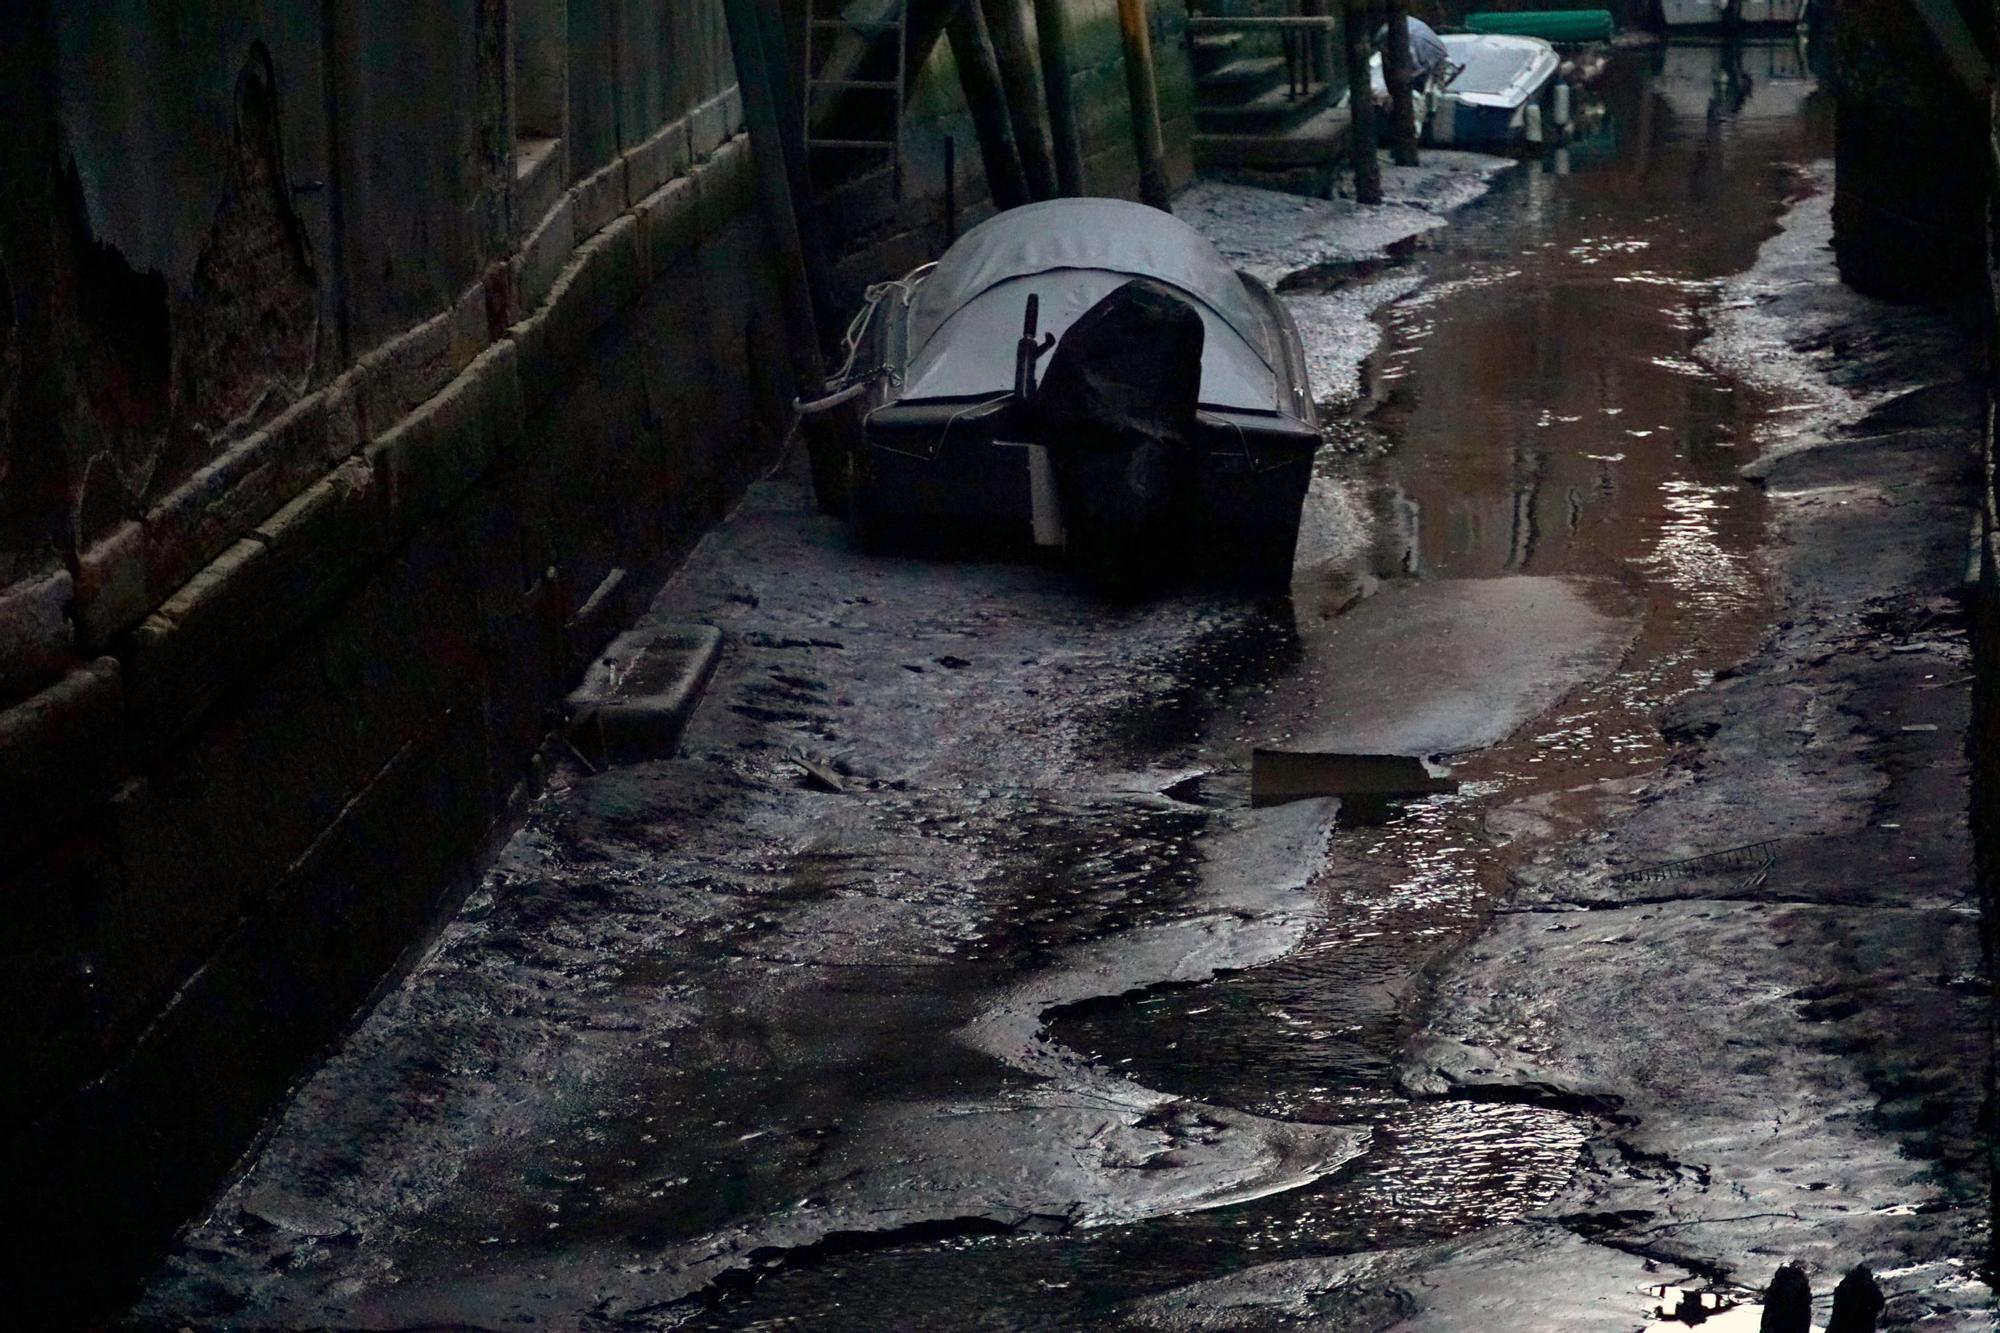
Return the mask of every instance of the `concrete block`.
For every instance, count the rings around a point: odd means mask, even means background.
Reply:
[[[242,913],[263,898],[406,746],[433,738],[448,710],[480,695],[488,651],[469,589],[470,554],[441,534],[427,531],[322,613],[185,739],[153,760],[143,779],[126,784],[112,805],[112,825],[124,871],[121,892],[102,908],[108,936],[101,969],[117,1022],[153,1012]]]
[[[515,312],[532,312],[541,306],[569,262],[576,245],[573,196],[565,194],[531,234],[513,261],[514,305]]]
[[[10,699],[37,687],[57,675],[70,660],[75,638],[69,614],[74,588],[72,577],[66,569],[54,568],[30,575],[0,589],[0,699]]]
[[[580,182],[570,191],[574,234],[579,242],[595,235],[628,207],[626,165],[622,157]]]
[[[626,154],[627,185],[630,203],[637,205],[670,181],[684,175],[693,159],[688,118],[683,117],[666,125]]]
[[[157,598],[179,587],[234,540],[255,527],[361,447],[360,415],[353,380],[344,378],[293,407],[264,430],[244,440],[193,474],[145,515],[146,582]]]
[[[488,294],[483,280],[471,284],[461,293],[450,309],[451,361],[454,375],[488,348],[493,340],[488,310]]]
[[[515,178],[512,199],[514,233],[517,241],[540,223],[564,192],[568,162],[566,146],[561,140],[556,140],[534,156]]]
[[[636,300],[645,286],[647,267],[641,228],[635,216],[621,215],[604,228],[593,240],[584,259],[592,283],[602,288],[601,302],[605,320]]]
[[[101,649],[119,634],[138,623],[152,607],[146,571],[144,534],[140,523],[127,520],[78,554],[73,597],[75,623],[81,645],[87,650]]]
[[[363,453],[371,469],[392,530],[402,533],[463,495],[496,457],[518,437],[524,413],[515,342],[504,340],[479,356],[441,393],[369,444]]]
[[[599,766],[672,758],[721,656],[722,633],[712,625],[652,626],[617,637],[601,655],[566,702],[568,738],[586,759]]]
[[[740,86],[733,84],[723,95],[724,136],[732,137],[743,132],[746,128],[744,109]]]
[[[116,770],[123,705],[121,667],[115,659],[105,657],[71,669],[53,684],[0,713],[0,859],[44,838],[49,823],[101,795]]]
[[[627,215],[578,250],[574,263],[561,277],[538,316],[515,327],[516,340],[521,350],[521,375],[529,395],[524,400],[529,411],[539,411],[582,355],[595,333],[645,285],[645,263],[641,246],[642,233],[637,217]]]

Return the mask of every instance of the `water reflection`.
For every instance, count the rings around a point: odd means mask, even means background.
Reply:
[[[1570,174],[1524,167],[1414,259],[1427,283],[1384,313],[1384,341],[1323,459],[1321,524],[1295,598],[1299,636],[1317,634],[1376,579],[1572,575],[1615,582],[1640,604],[1639,637],[1618,672],[1575,693],[1521,737],[1456,764],[1460,793],[1409,806],[1387,825],[1344,833],[1320,885],[1325,923],[1295,955],[1206,985],[1070,1015],[1054,1025],[1063,1045],[1154,1087],[1281,1118],[1374,1126],[1376,1146],[1355,1170],[1306,1189],[1245,1205],[1059,1239],[920,1244],[775,1277],[747,1303],[706,1312],[701,1327],[815,1318],[865,1292],[865,1327],[919,1321],[943,1308],[980,1311],[981,1327],[1052,1327],[1113,1318],[1129,1299],[1259,1262],[1431,1241],[1543,1209],[1566,1183],[1592,1122],[1556,1109],[1406,1100],[1393,1081],[1420,969],[1477,929],[1502,891],[1513,847],[1497,834],[1501,806],[1529,836],[1558,837],[1592,817],[1591,793],[1659,766],[1664,750],[1652,720],[1660,706],[1747,650],[1764,623],[1755,561],[1764,530],[1760,499],[1735,473],[1770,404],[1709,372],[1697,353],[1718,279],[1747,267],[1796,188],[1796,167],[1830,152],[1830,126],[1796,49],[1702,44],[1618,57],[1607,74],[1596,133],[1572,146]],[[1205,763],[1277,739],[1290,712],[1340,685],[1299,681],[1296,644],[1266,626],[1241,643],[1203,642],[1175,727],[1206,726]],[[1282,663],[1238,681],[1246,655]],[[1132,741],[1167,744],[1171,726]]]

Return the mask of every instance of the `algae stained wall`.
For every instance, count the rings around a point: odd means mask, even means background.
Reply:
[[[82,1322],[65,1302],[109,1298],[216,1183],[297,1074],[426,932],[454,885],[532,789],[532,758],[579,667],[777,448],[791,399],[775,284],[719,0],[370,0],[307,6],[248,0],[72,5],[23,0],[0,9],[0,173],[10,184],[0,202],[0,1062],[0,1201],[33,1228],[0,1259],[14,1312],[46,1306],[50,1328]]]

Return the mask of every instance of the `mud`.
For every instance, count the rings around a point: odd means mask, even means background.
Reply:
[[[1790,79],[1717,110],[1696,49],[1614,62],[1600,140],[1522,167],[1439,154],[1379,212],[1208,186],[1184,210],[1288,290],[1332,418],[1289,603],[1255,606],[1191,588],[1140,606],[1105,606],[1035,562],[865,557],[812,508],[802,475],[774,476],[695,554],[649,616],[721,625],[726,654],[679,757],[592,774],[566,768],[438,943],[302,1089],[239,1179],[194,1223],[132,1320],[139,1327],[930,1327],[1225,1327],[1641,1329],[1671,1284],[1751,1296],[1782,1259],[1804,1258],[1822,1295],[1857,1260],[1877,1267],[1899,1326],[1984,1327],[1976,1124],[1984,1022],[1964,821],[1965,646],[1953,596],[1969,498],[1960,330],[1841,294],[1820,248],[1826,122]],[[1251,751],[1319,747],[1434,755],[1460,785],[1365,828],[1329,799],[1250,809]]]

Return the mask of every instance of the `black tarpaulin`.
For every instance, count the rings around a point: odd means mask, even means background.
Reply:
[[[1133,279],[1098,302],[1072,325],[1051,353],[1034,400],[1045,443],[1057,451],[1083,447],[1129,447],[1149,441],[1178,447],[1191,439],[1195,429],[1205,332],[1199,312],[1167,285],[1148,279]]]

